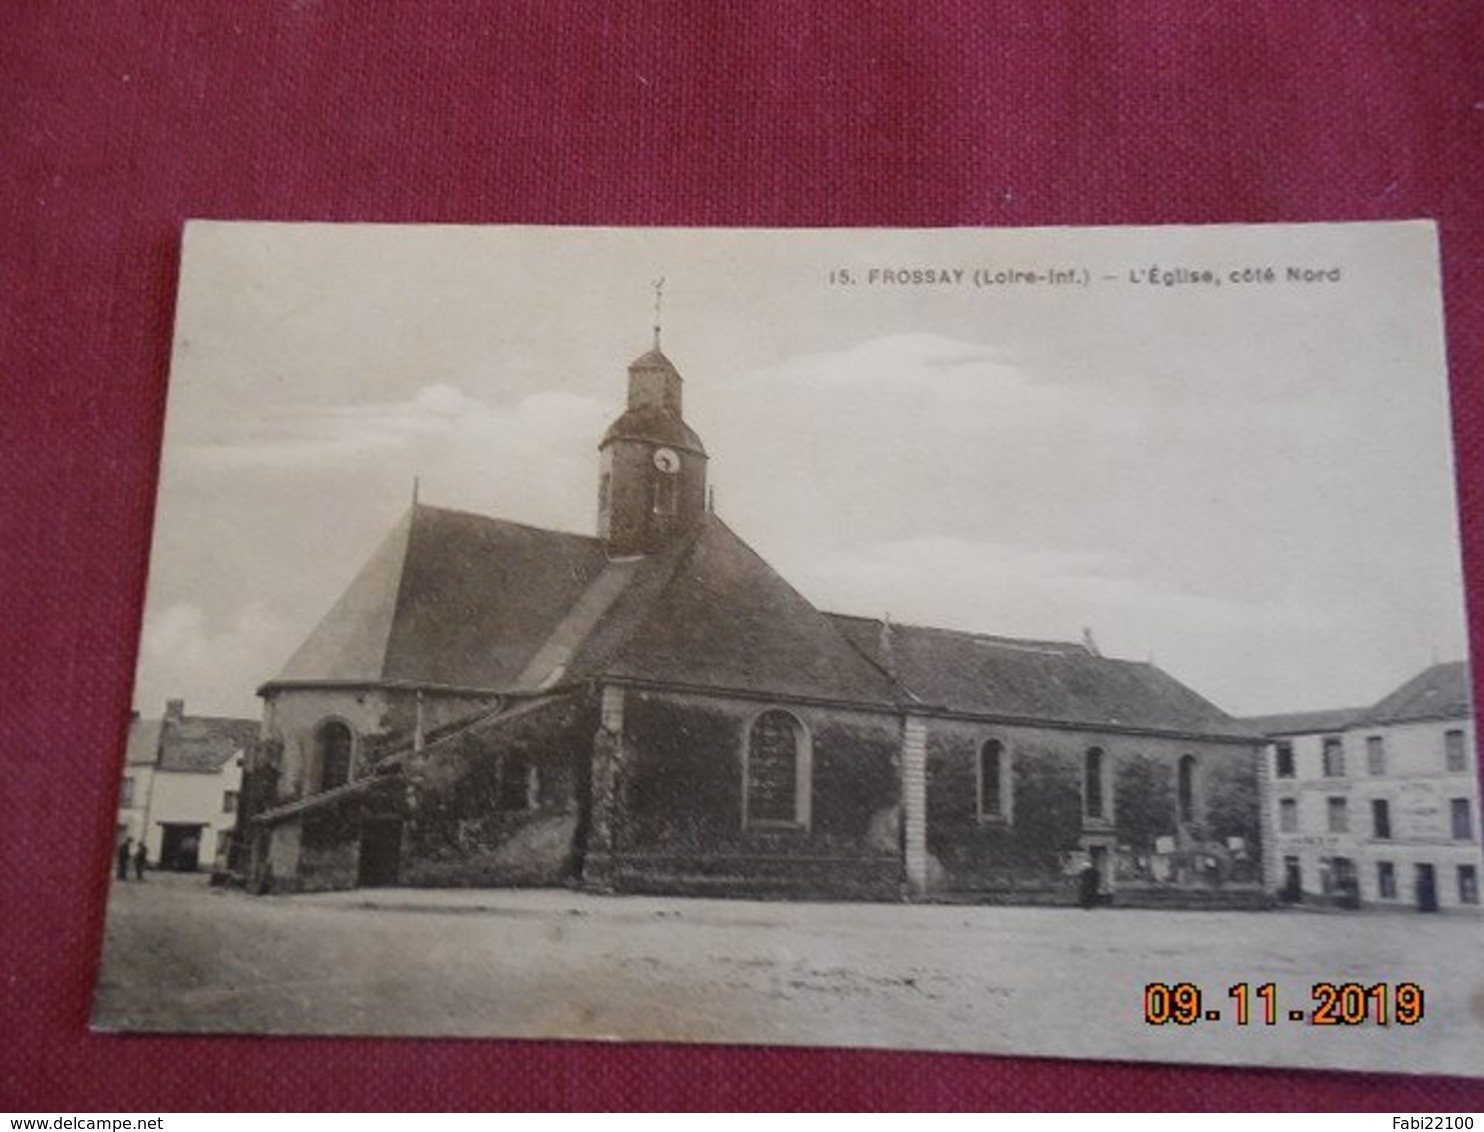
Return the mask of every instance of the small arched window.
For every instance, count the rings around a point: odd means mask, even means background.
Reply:
[[[320,770],[320,790],[327,790],[344,785],[349,781],[352,761],[353,737],[349,727],[342,722],[333,720],[323,724],[316,733],[316,745]]]
[[[758,716],[749,731],[744,768],[744,824],[750,827],[777,825],[808,825],[810,804],[810,741],[802,723],[787,711],[772,709]]]
[[[1104,778],[1106,760],[1104,751],[1099,747],[1092,747],[1087,750],[1084,757],[1084,812],[1086,817],[1092,819],[1104,819],[1107,815]]]
[[[1195,755],[1187,754],[1179,759],[1177,778],[1177,796],[1179,821],[1183,824],[1190,824],[1196,820],[1196,810],[1197,786],[1196,782],[1197,770]]]

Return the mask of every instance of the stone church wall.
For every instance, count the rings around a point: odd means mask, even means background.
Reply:
[[[1105,846],[1112,855],[1107,881],[1132,900],[1136,890],[1253,885],[1259,880],[1261,854],[1255,747],[1154,737],[935,719],[928,724],[927,839],[931,859],[929,890],[1019,901],[1063,903],[1076,899],[1076,873],[1086,863],[1088,846]],[[1084,797],[1086,752],[1095,746],[1103,751],[1103,817],[1087,817]],[[981,749],[991,739],[1001,743],[1005,765],[996,799],[983,796]],[[1180,760],[1194,758],[1190,820],[1180,821],[1177,793]],[[1240,850],[1232,850],[1229,838],[1242,838]]]
[[[615,834],[618,867],[614,886],[634,890],[746,895],[895,896],[901,879],[898,829],[900,722],[896,716],[814,706],[630,690],[625,699],[625,763],[620,824]],[[761,712],[782,706],[803,725],[808,737],[809,791],[805,822],[744,824],[744,758],[750,729]]]
[[[551,709],[532,718],[457,741],[453,750],[439,751],[440,769],[428,779],[407,819],[400,884],[438,887],[485,887],[559,885],[575,880],[580,870],[580,833],[587,791],[590,753],[597,722],[596,705],[584,697],[565,709]]]

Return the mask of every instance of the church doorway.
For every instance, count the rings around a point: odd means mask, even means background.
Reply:
[[[162,823],[162,835],[160,857],[156,867],[167,871],[193,872],[199,868],[200,843],[204,824]]]
[[[357,884],[361,887],[386,887],[396,885],[399,879],[402,820],[395,817],[366,817],[361,824]]]

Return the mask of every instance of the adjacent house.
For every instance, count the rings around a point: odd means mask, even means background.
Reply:
[[[710,508],[705,446],[682,416],[682,376],[656,345],[628,367],[628,403],[598,444],[596,535],[551,531],[416,502],[281,671],[263,685],[263,746],[250,757],[244,813],[251,819],[253,885],[264,891],[398,884],[457,885],[569,884],[597,890],[796,897],[1070,901],[1090,868],[1102,893],[1126,902],[1261,901],[1260,736],[1151,664],[1102,657],[1090,643],[1027,640],[824,613],[799,594]]]
[[[1413,909],[1479,911],[1484,858],[1481,854],[1478,772],[1469,667],[1464,661],[1431,666],[1371,707],[1270,716],[1246,721],[1268,736],[1266,813],[1271,857],[1268,873],[1270,888],[1285,901]]]
[[[170,700],[162,718],[148,721],[132,714],[119,807],[118,838],[144,839],[152,868],[186,872],[223,867],[236,824],[244,765],[257,741],[258,721],[209,716],[185,715],[183,700]]]

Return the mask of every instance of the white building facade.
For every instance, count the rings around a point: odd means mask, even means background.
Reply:
[[[1306,713],[1252,720],[1268,736],[1266,810],[1270,847],[1268,886],[1282,901],[1426,911],[1479,913],[1484,856],[1481,852],[1478,766],[1468,667],[1461,663],[1434,665],[1370,708]]]
[[[184,872],[223,868],[236,824],[245,758],[257,740],[258,722],[251,720],[185,715],[183,701],[171,700],[161,720],[132,718],[118,810],[117,843],[144,841],[150,868]]]

